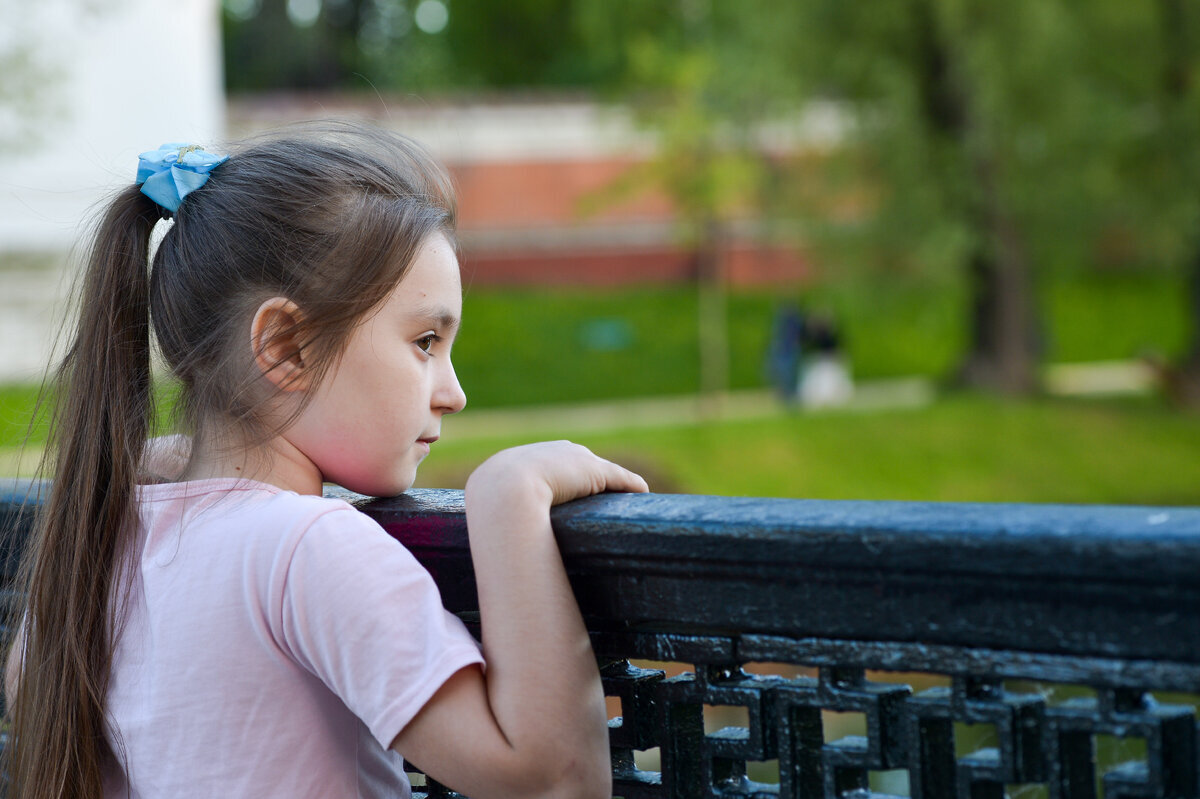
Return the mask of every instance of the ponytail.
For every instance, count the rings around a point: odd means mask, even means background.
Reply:
[[[159,207],[132,186],[112,201],[100,223],[80,290],[78,327],[54,382],[57,394],[46,470],[55,473],[23,571],[28,603],[17,640],[20,681],[11,705],[12,735],[9,796],[19,799],[60,799],[64,797],[101,797],[103,766],[113,755],[108,744],[105,702],[113,648],[122,606],[113,586],[120,586],[136,511],[134,494],[151,412],[148,257],[150,232],[160,216]]]

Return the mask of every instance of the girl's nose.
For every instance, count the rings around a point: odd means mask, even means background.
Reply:
[[[452,364],[448,363],[446,372],[441,379],[433,397],[433,405],[444,413],[456,413],[462,410],[465,406],[467,398],[458,380]]]

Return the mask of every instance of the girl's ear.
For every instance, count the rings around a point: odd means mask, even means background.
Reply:
[[[293,391],[306,389],[308,382],[306,365],[299,339],[301,327],[302,313],[296,304],[284,297],[273,297],[264,301],[255,312],[251,324],[251,345],[257,367],[265,378],[282,391]]]

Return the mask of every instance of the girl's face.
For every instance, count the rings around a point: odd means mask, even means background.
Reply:
[[[453,248],[442,233],[431,235],[418,252],[407,275],[374,313],[355,330],[340,361],[318,388],[299,418],[282,435],[320,471],[322,479],[360,493],[377,496],[393,496],[411,487],[418,466],[439,436],[442,416],[462,410],[467,400],[451,364],[451,347],[458,330],[462,308],[460,270]]]

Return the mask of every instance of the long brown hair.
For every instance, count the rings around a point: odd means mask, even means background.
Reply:
[[[115,642],[120,630],[125,582],[135,554],[128,545],[137,524],[136,483],[154,408],[151,365],[152,333],[180,388],[177,409],[183,430],[204,438],[236,428],[244,441],[271,435],[261,409],[270,396],[246,346],[251,314],[267,297],[286,296],[303,310],[297,330],[279,331],[300,343],[318,381],[342,353],[352,331],[402,279],[422,242],[435,231],[452,235],[455,211],[447,175],[408,139],[365,127],[340,125],[258,140],[241,147],[183,202],[150,263],[151,234],[163,211],[134,185],[122,190],[106,209],[93,239],[79,293],[80,310],[74,338],[52,384],[55,397],[49,463],[55,477],[22,571],[28,599],[20,624],[22,673],[11,707],[10,796],[22,799],[102,796],[102,777],[120,737],[106,719],[105,702]]]

